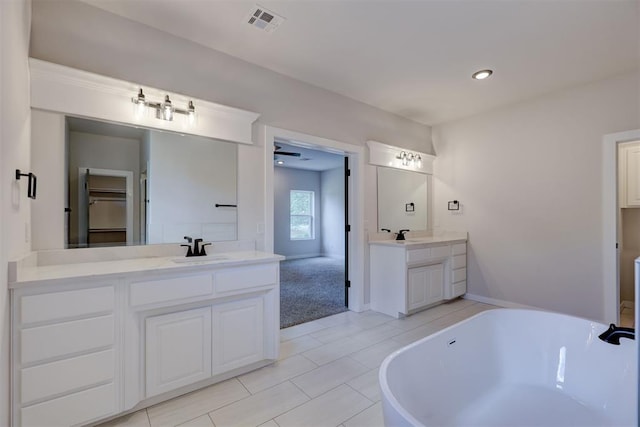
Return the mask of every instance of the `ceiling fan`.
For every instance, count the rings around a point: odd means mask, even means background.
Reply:
[[[283,148],[280,146],[275,145],[274,148],[274,158],[279,155],[288,156],[300,157],[302,153],[297,152],[283,151],[279,151]]]

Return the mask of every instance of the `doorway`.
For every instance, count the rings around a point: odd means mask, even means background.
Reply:
[[[604,289],[603,302],[604,322],[609,323],[621,324],[621,311],[628,307],[621,303],[621,260],[623,239],[622,208],[624,201],[619,193],[618,183],[623,181],[619,175],[621,171],[619,167],[619,150],[624,144],[640,140],[640,129],[607,135],[603,138],[603,268],[603,285]],[[638,319],[638,291],[636,288],[634,305],[635,318]]]
[[[76,247],[92,247],[122,245],[131,245],[133,241],[133,226],[134,222],[133,209],[133,172],[117,170],[92,168],[83,166],[78,169],[77,238]],[[73,239],[69,236],[68,240],[72,243]]]
[[[275,140],[273,158],[274,166],[274,252],[287,257],[280,265],[281,328],[287,327],[346,311],[348,304],[347,280],[348,274],[348,250],[346,246],[346,214],[348,205],[345,195],[348,168],[344,154],[297,145],[289,141]]]
[[[294,145],[340,154],[348,158],[350,174],[346,196],[349,208],[346,214],[347,224],[350,230],[346,235],[345,241],[349,248],[345,256],[345,264],[348,268],[349,286],[346,290],[348,297],[348,309],[354,311],[362,311],[368,309],[366,299],[364,282],[365,262],[364,192],[364,147],[270,126],[264,126],[262,133],[265,164],[265,194],[269,195],[274,194],[274,163],[273,154],[276,141],[285,141]],[[264,250],[274,252],[274,197],[266,197],[265,205]]]

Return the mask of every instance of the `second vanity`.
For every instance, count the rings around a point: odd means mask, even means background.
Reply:
[[[369,242],[370,253],[371,309],[397,318],[402,317],[463,295],[466,291],[466,233],[449,233],[440,236],[418,237],[409,237],[405,240],[373,240]]]
[[[80,425],[90,423],[153,404],[272,363],[278,356],[279,330],[279,256],[251,250],[239,250],[186,261],[176,256],[158,256],[95,262],[67,263],[42,265],[37,259],[39,254],[10,267],[12,322],[12,426],[62,425]]]

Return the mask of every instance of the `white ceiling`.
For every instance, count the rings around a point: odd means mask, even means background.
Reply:
[[[435,124],[460,118],[562,89],[638,69],[640,53],[640,31],[639,2],[634,0],[412,0],[361,1],[353,0],[259,1],[261,5],[285,17],[286,21],[275,32],[268,34],[246,23],[245,18],[255,3],[241,0],[153,0],[84,0],[101,8],[295,78],[425,124]],[[474,81],[470,77],[473,72],[485,68],[494,69],[494,75],[486,81]]]
[[[317,171],[323,171],[333,169],[344,166],[344,155],[337,154],[325,151],[317,150],[295,145],[286,144],[281,141],[276,141],[274,145],[281,148],[275,151],[274,160],[274,166]],[[300,156],[278,155],[278,151],[300,153]],[[281,165],[276,163],[277,159],[283,161]]]

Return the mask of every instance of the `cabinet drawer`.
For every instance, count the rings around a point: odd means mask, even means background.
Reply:
[[[136,306],[166,302],[196,297],[212,295],[213,291],[212,276],[208,273],[207,275],[191,276],[132,283],[130,287],[130,306]]]
[[[88,387],[114,379],[115,354],[113,349],[105,351],[85,355],[20,370],[21,398],[22,404],[83,388]]]
[[[464,267],[466,267],[466,254],[461,254],[463,255],[457,255],[452,257],[452,262],[451,267],[452,269],[456,269]]]
[[[444,245],[442,246],[438,246],[427,248],[416,249],[412,249],[407,251],[407,264],[413,264],[421,262],[445,258],[450,256],[450,245]]]
[[[452,247],[451,254],[454,255],[466,254],[466,243],[460,243],[452,245]]]
[[[267,264],[265,265],[248,266],[239,268],[233,268],[221,270],[214,273],[214,282],[216,292],[226,292],[261,286],[273,285],[277,283],[278,264]]]
[[[461,268],[452,271],[452,279],[451,283],[455,283],[466,280],[466,268]]]
[[[116,396],[114,383],[104,385],[75,393],[21,409],[21,426],[68,426],[82,424],[95,419],[104,417],[116,413]]]
[[[40,361],[51,358],[107,346],[114,344],[114,321],[113,314],[96,318],[86,319],[33,328],[24,329],[20,332],[21,352],[20,360],[23,364]]]
[[[423,248],[421,249],[413,249],[407,251],[407,263],[415,263],[428,260],[431,256],[431,248]]]
[[[460,296],[465,294],[466,292],[466,281],[462,281],[452,285],[452,291],[453,293],[452,298]]]
[[[20,319],[22,324],[50,321],[73,317],[112,311],[114,306],[114,286],[106,286],[104,287],[78,290],[43,294],[38,295],[24,296],[20,298]]]

